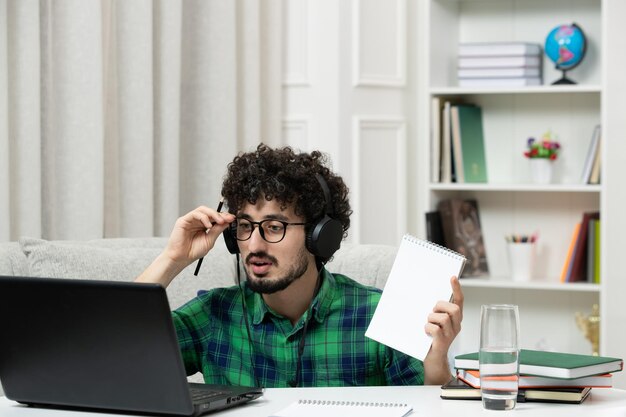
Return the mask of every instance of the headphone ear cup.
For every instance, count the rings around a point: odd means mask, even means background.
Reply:
[[[306,240],[305,241],[306,247],[312,254],[321,258],[325,261],[331,258],[334,253],[339,249],[343,235],[342,223],[326,215],[314,225],[306,236]]]
[[[239,247],[237,241],[234,236],[233,233],[231,224],[230,226],[223,231],[223,235],[224,241],[228,250],[231,254],[235,254],[239,253]]]

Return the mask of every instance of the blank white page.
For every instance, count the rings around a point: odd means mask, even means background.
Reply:
[[[365,335],[370,338],[420,360],[424,359],[431,345],[431,337],[426,334],[424,329],[428,316],[437,302],[441,300],[449,300],[452,293],[450,278],[461,274],[465,259],[462,255],[430,242],[406,234],[402,240],[380,301]]]
[[[407,404],[370,402],[311,400],[300,400],[268,417],[376,417],[404,417],[412,411],[412,406]]]

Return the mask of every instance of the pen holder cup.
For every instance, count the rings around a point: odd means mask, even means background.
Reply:
[[[509,242],[507,245],[510,269],[510,276],[513,281],[529,281],[533,278],[533,274],[535,253],[535,244],[528,242],[519,243],[517,242]]]

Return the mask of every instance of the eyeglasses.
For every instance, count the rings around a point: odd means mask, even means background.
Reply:
[[[256,226],[258,226],[261,237],[268,243],[278,243],[285,237],[287,226],[301,225],[305,225],[308,223],[291,223],[273,219],[268,219],[257,222],[241,218],[231,224],[231,231],[235,238],[240,241],[245,241],[251,238],[253,232]]]

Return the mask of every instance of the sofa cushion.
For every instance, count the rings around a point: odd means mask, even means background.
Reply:
[[[22,238],[18,241],[26,257],[31,276],[62,278],[100,279],[120,281],[128,281],[133,279],[137,270],[143,270],[160,251],[165,243],[158,243],[158,239],[149,242],[145,239],[113,239],[95,240],[82,242],[76,241],[50,241],[32,238]]]
[[[101,239],[89,241],[50,241],[32,238],[20,238],[19,243],[27,259],[29,270],[29,276],[64,278],[96,279],[122,281],[132,281],[152,262],[167,244],[167,238],[135,238]],[[167,293],[171,308],[175,309],[195,296],[200,289],[208,289],[233,285],[233,279],[235,271],[233,257],[228,255],[223,245],[218,242],[215,248],[206,256],[199,277],[193,275],[195,264],[189,266],[168,286]]]
[[[0,245],[0,275],[15,276],[28,276],[28,271],[26,258],[20,247],[19,242],[2,242]]]
[[[120,238],[98,239],[87,241],[51,241],[25,237],[18,240],[23,256],[17,249],[11,252],[25,258],[28,268],[24,271],[15,271],[14,275],[131,281],[137,276],[151,263],[167,244],[167,238]],[[363,284],[383,288],[392,266],[397,248],[392,246],[344,243],[327,266],[329,271],[343,274]],[[170,285],[167,290],[172,309],[177,308],[195,296],[198,290],[232,286],[236,275],[235,258],[229,254],[220,240],[206,257],[198,277],[194,276],[195,263],[186,268]]]
[[[370,244],[355,244],[343,243],[335,255],[327,265],[327,269],[331,272],[340,273],[349,277],[362,284],[383,289],[394,261],[398,248],[394,246]]]

